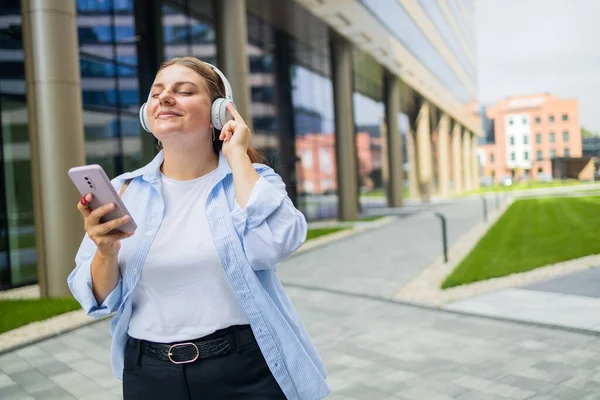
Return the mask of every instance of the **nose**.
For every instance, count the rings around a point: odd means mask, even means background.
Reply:
[[[161,105],[166,104],[171,105],[174,103],[174,99],[172,95],[170,90],[164,90],[159,94],[158,98],[159,102]]]

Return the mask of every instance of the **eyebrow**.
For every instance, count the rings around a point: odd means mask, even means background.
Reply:
[[[199,86],[190,81],[179,81],[174,83],[174,86],[180,86],[184,84],[190,84],[197,87]],[[151,88],[164,87],[165,85],[161,83],[154,83]]]

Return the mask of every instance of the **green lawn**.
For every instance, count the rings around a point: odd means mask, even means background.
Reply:
[[[442,283],[442,289],[492,278],[528,271],[546,265],[594,254],[600,253],[600,197],[581,197],[577,198],[547,198],[518,200],[508,209],[446,280]]]
[[[79,303],[74,298],[59,298],[56,299],[0,300],[0,333],[25,325],[29,323],[46,319],[56,315],[75,310],[80,309]]]
[[[307,233],[307,241],[322,236],[330,234],[347,229],[350,229],[346,227],[337,227],[335,228],[321,228],[309,229]]]

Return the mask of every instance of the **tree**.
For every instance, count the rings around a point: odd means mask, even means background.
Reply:
[[[588,138],[598,136],[600,136],[596,133],[592,132],[588,130],[583,127],[581,127],[581,137],[584,138]]]

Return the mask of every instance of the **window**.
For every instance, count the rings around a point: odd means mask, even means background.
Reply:
[[[516,137],[512,136],[510,138],[510,145],[514,145],[515,143],[515,138]]]
[[[514,123],[513,119],[510,119],[509,124],[511,125],[515,124]]]
[[[528,119],[524,118],[523,117],[522,122],[525,126],[526,125],[528,121],[526,120]]]
[[[570,150],[567,148],[565,148],[564,151],[564,156],[565,158],[569,158],[570,156]]]
[[[555,143],[555,135],[552,131],[549,135],[549,139],[550,143]]]
[[[511,160],[514,161],[515,161],[515,154],[513,151],[511,154]]]
[[[538,150],[536,154],[537,160],[538,161],[542,161],[542,151],[540,150]]]
[[[541,118],[539,117],[535,117],[535,120],[536,124],[542,123],[541,122]]]
[[[536,134],[536,143],[538,143],[538,144],[542,142],[542,139],[541,134],[537,133],[539,134]]]
[[[529,154],[528,152],[524,152],[524,160],[529,160]]]
[[[494,163],[494,154],[490,154],[490,163]]]
[[[563,140],[564,142],[568,142],[569,140],[569,133],[568,131],[564,131],[563,134]]]
[[[552,159],[556,157],[556,152],[553,148],[550,153],[550,156]]]
[[[567,114],[563,114],[562,116],[562,120],[564,121],[568,121],[568,116]]]
[[[554,115],[553,117],[552,115],[548,117],[548,121],[552,123],[553,121],[554,123]]]
[[[330,154],[329,150],[326,148],[320,148],[319,151],[319,160],[320,166],[322,171],[328,173],[332,171],[332,165],[333,163]],[[329,188],[332,186],[328,187]]]
[[[523,140],[524,138],[524,144],[527,145],[528,143],[528,136],[524,136]]]
[[[305,168],[309,168],[312,167],[312,150],[310,149],[307,149],[303,150],[301,158],[302,162],[302,166]]]

